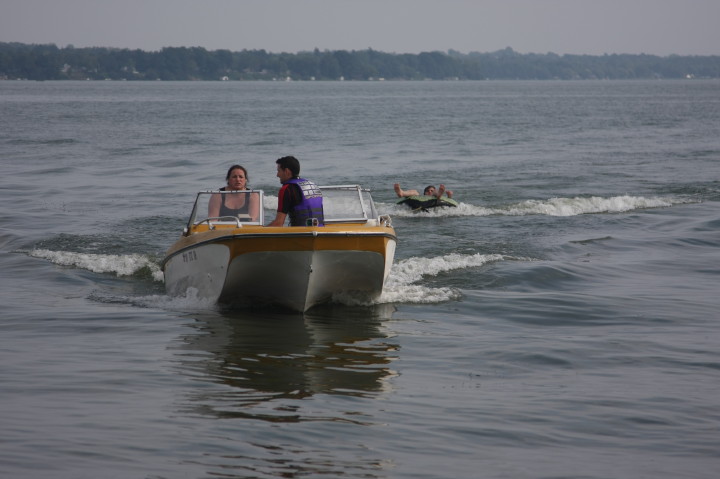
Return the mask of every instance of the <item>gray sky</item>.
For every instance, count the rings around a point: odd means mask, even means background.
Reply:
[[[71,44],[76,47],[99,46],[149,50],[158,50],[166,46],[200,46],[210,50],[264,49],[272,53],[311,50],[363,50],[369,48],[384,52],[407,53],[453,49],[462,52],[490,52],[509,47],[521,53],[591,54],[620,53],[667,55],[720,55],[720,0],[0,0],[0,42],[53,43],[61,47]]]

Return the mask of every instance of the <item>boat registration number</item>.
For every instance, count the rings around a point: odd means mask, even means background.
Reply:
[[[183,253],[182,254],[183,262],[188,263],[186,262],[191,262],[197,260],[197,256],[196,252],[193,250]]]

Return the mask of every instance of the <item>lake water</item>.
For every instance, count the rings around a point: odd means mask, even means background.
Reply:
[[[0,303],[0,476],[11,478],[471,478],[716,478],[720,462],[720,81],[131,83],[107,82],[4,82],[0,82]],[[166,297],[159,265],[165,250],[179,237],[197,191],[223,186],[226,169],[235,162],[248,167],[251,186],[265,190],[272,207],[278,188],[274,160],[289,153],[300,158],[303,175],[321,184],[359,184],[370,187],[381,212],[391,214],[399,239],[395,263],[381,300],[372,306],[333,304],[299,315],[280,311],[226,310],[194,299]],[[398,181],[408,189],[443,183],[455,193],[459,208],[416,215],[397,205],[391,185]]]

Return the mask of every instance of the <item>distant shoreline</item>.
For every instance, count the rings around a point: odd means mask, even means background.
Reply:
[[[664,57],[642,54],[570,55],[519,53],[509,48],[490,53],[430,52],[415,54],[386,53],[373,50],[358,50],[314,51],[294,53],[269,53],[264,50],[245,50],[234,52],[227,50],[209,50],[199,47],[168,47],[158,51],[133,50],[102,47],[78,48],[71,46],[60,48],[53,44],[0,43],[0,80],[32,80],[41,81],[64,80],[165,81],[404,81],[550,80],[705,79],[720,78],[720,56],[689,56],[673,55]]]

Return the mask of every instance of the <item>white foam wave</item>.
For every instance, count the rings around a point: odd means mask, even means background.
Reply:
[[[28,252],[29,256],[45,259],[59,265],[76,267],[99,273],[113,273],[119,276],[130,276],[137,273],[146,268],[150,271],[152,278],[156,281],[164,281],[163,274],[158,264],[147,256],[138,254],[120,255],[94,254],[38,249]]]
[[[394,264],[388,280],[389,283],[408,284],[414,283],[422,279],[426,276],[436,276],[440,273],[459,269],[463,269],[482,266],[488,263],[504,260],[504,256],[499,254],[476,254],[468,255],[453,253],[443,256],[430,258],[418,257],[402,260]]]
[[[460,202],[457,207],[451,207],[433,208],[425,212],[415,212],[405,206],[396,204],[379,203],[383,211],[395,217],[430,217],[490,216],[497,215],[517,216],[532,215],[565,216],[573,216],[585,214],[608,213],[618,213],[641,209],[667,207],[688,202],[678,198],[640,197],[625,195],[612,197],[580,197],[564,198],[560,197],[543,200],[528,200],[518,203],[505,206],[485,207]]]
[[[414,284],[428,277],[436,276],[441,273],[460,269],[464,269],[482,266],[486,264],[508,259],[502,255],[496,254],[479,254],[466,255],[455,253],[438,257],[428,258],[415,257],[400,261],[394,264],[378,303],[393,303],[397,302],[419,304],[427,304],[459,299],[461,294],[457,289],[445,287],[432,287]]]
[[[422,212],[414,211],[403,205],[382,203],[378,203],[377,206],[384,214],[388,214],[394,217],[427,217],[431,218],[446,217],[481,216],[488,216],[498,214],[497,210],[490,208],[464,203],[460,203],[455,207],[446,207],[432,208]]]
[[[443,272],[482,266],[486,264],[504,260],[508,258],[498,254],[485,255],[481,254],[464,255],[460,254],[451,254],[438,257],[428,258],[415,257],[400,261],[394,264],[384,286],[381,296],[372,303],[365,296],[348,293],[337,294],[333,297],[334,301],[353,306],[369,306],[375,304],[403,303],[408,304],[431,304],[460,299],[462,295],[458,289],[447,287],[433,287],[420,284],[414,284],[426,278],[436,276]]]
[[[278,206],[278,197],[273,195],[264,195],[263,200],[263,206],[265,210],[271,210],[276,211]]]
[[[606,213],[616,213],[649,208],[668,207],[679,202],[661,198],[648,198],[625,195],[606,198],[598,197],[553,198],[546,200],[530,200],[499,210],[508,215],[537,215],[560,216],[572,216],[585,214]]]

